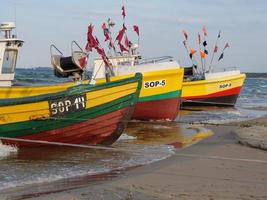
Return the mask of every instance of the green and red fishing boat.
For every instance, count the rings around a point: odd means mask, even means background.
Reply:
[[[22,45],[23,41],[10,37],[10,31],[16,26],[12,23],[1,23],[0,30],[5,32],[5,38],[0,40],[0,116],[0,142],[7,145],[26,146],[31,146],[42,145],[52,143],[85,144],[95,145],[100,144],[109,145],[116,141],[122,133],[128,121],[131,117],[136,103],[139,97],[142,81],[142,74],[137,74],[128,78],[96,85],[80,83],[78,86],[76,82],[58,85],[34,87],[30,86],[12,86],[12,80],[14,77],[18,48]],[[63,61],[67,59],[63,57],[58,60]],[[71,66],[75,68],[75,62]]]
[[[122,133],[133,112],[134,106],[138,99],[142,79],[139,73],[135,77],[118,81],[111,82],[95,86],[87,85],[81,85],[72,87],[62,92],[48,94],[36,96],[11,99],[0,99],[0,136],[2,143],[11,145],[22,146],[32,146],[36,143],[13,140],[11,138],[18,138],[22,139],[75,144],[104,144],[106,145],[114,143]]]

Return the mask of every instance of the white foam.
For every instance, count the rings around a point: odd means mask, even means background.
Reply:
[[[1,139],[0,142],[0,159],[2,159],[14,154],[16,154],[18,152],[18,148],[14,146],[6,145],[2,144]]]
[[[126,135],[128,134],[123,134],[119,137],[118,141],[125,140],[136,140],[137,138],[137,137]]]

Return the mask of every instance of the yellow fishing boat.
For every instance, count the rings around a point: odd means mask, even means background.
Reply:
[[[183,83],[182,97],[183,99],[183,105],[206,105],[229,106],[234,106],[240,93],[242,86],[243,86],[246,75],[238,70],[230,70],[232,71],[215,72],[205,73],[202,79],[191,79],[195,76],[187,76],[185,73],[185,79]]]
[[[133,119],[147,120],[156,119],[166,119],[173,120],[176,118],[180,108],[182,88],[182,83],[184,70],[180,68],[177,62],[170,60],[170,56],[164,58],[147,60],[143,62],[137,59],[139,56],[136,54],[132,56],[127,55],[123,56],[114,56],[109,58],[110,62],[112,63],[115,76],[111,77],[111,80],[119,80],[131,76],[135,73],[139,72],[143,74],[143,79],[141,91],[140,96],[133,115]],[[106,74],[102,59],[95,59],[94,62],[93,75],[92,79],[96,80],[97,84],[103,82]],[[163,62],[164,59],[169,59],[169,60]]]
[[[182,95],[183,101],[183,105],[205,105],[228,106],[234,106],[240,93],[242,86],[243,86],[246,75],[239,70],[227,68],[218,71],[218,69],[214,69],[216,65],[213,65],[214,57],[218,50],[218,42],[221,37],[221,31],[219,31],[212,54],[211,59],[209,66],[207,66],[207,56],[209,52],[207,48],[207,43],[206,39],[207,35],[207,29],[203,25],[202,30],[204,36],[202,38],[199,32],[198,35],[198,39],[201,67],[197,66],[197,61],[194,55],[197,51],[189,46],[188,41],[188,36],[187,32],[183,29],[184,39],[183,44],[189,56],[192,63],[192,67],[185,68],[185,74],[183,84],[183,90]],[[225,50],[230,47],[227,41],[225,45],[222,49],[221,55],[217,58],[217,64],[223,59]]]

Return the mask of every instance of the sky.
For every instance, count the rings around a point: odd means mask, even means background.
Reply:
[[[140,30],[140,52],[144,58],[163,56],[172,56],[183,66],[190,66],[191,63],[188,54],[183,46],[184,37],[181,31],[186,30],[188,33],[188,43],[190,47],[199,50],[197,36],[198,32],[203,35],[201,30],[203,26],[206,26],[208,34],[207,39],[209,54],[207,58],[207,63],[210,63],[212,53],[219,29],[221,32],[221,37],[218,42],[219,51],[214,58],[214,64],[216,68],[237,68],[244,72],[267,72],[267,11],[267,0],[261,0],[162,0],[104,0],[98,1],[86,0],[1,0],[0,13],[0,22],[11,21],[16,21],[17,27],[16,33],[19,38],[26,42],[19,53],[17,66],[26,68],[31,67],[50,67],[50,45],[54,44],[68,57],[71,52],[71,41],[76,40],[83,48],[86,43],[86,37],[87,27],[91,22],[94,26],[94,33],[102,43],[103,48],[108,46],[104,42],[104,37],[100,25],[110,17],[116,24],[113,30],[113,37],[115,37],[123,22],[121,14],[121,6],[124,5],[126,9],[126,24],[129,38],[133,43],[137,43],[137,35],[133,32],[132,25],[138,25]],[[220,62],[216,62],[226,41],[231,47],[225,50],[224,57]],[[96,54],[92,53],[89,58],[91,64]],[[197,52],[196,59],[200,66],[199,55]]]

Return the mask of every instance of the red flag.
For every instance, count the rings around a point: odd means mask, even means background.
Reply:
[[[91,23],[88,27],[87,38],[87,42],[86,49],[89,53],[90,50],[91,52],[94,47],[98,53],[99,54],[100,54],[106,66],[110,66],[111,65],[107,56],[104,50],[104,49],[99,47],[99,42],[97,38],[93,36],[93,26]],[[82,67],[86,65],[87,63],[87,59],[80,59],[79,62]]]
[[[125,34],[125,39],[124,43],[127,49],[129,49],[130,45],[129,47],[129,41],[127,36]]]
[[[105,21],[102,25],[102,29],[104,30],[108,28],[107,27]]]
[[[230,47],[228,42],[227,42],[224,47],[224,49],[229,48]]]
[[[93,36],[93,26],[91,23],[88,27],[87,38],[87,43],[86,48],[85,48],[87,52],[92,51],[92,48],[94,48],[98,46],[99,44],[98,40]]]
[[[117,36],[115,41],[118,41],[118,44],[120,48],[121,52],[127,51],[128,53],[129,49],[129,41],[126,34],[126,30],[127,30],[124,24],[123,25],[123,26],[121,30],[119,32]],[[124,38],[124,42],[123,40]]]
[[[130,48],[129,43],[129,41],[126,34],[125,36],[124,34],[124,39],[123,37],[124,41],[122,42],[123,41],[119,42],[118,42],[120,49],[122,53],[126,51],[127,52],[129,52],[129,46]]]
[[[214,53],[217,53],[218,51],[218,46],[216,45],[214,49]]]
[[[201,37],[199,33],[198,34],[198,43],[201,44]]]
[[[207,35],[207,31],[205,26],[203,26],[202,30],[204,34],[205,38]]]
[[[122,39],[125,33],[126,29],[126,28],[124,25],[123,27],[119,32],[116,38],[117,41],[120,42],[121,42]]]
[[[79,63],[83,70],[85,67],[86,67],[88,59],[88,57],[80,57],[82,58],[78,59]]]
[[[133,28],[134,30],[137,34],[139,37],[139,27],[136,25],[134,25]]]
[[[95,48],[98,54],[101,55],[102,58],[105,64],[105,66],[110,66],[109,60],[103,48],[97,47]]]
[[[112,40],[111,39],[108,28],[107,29],[106,23],[103,23],[102,26],[103,31],[105,38],[105,42],[108,41]]]
[[[125,7],[123,5],[122,7],[122,13],[123,19],[125,19],[126,13],[125,11]]]
[[[125,46],[120,43],[119,44],[119,45],[121,52],[126,52],[124,51],[128,52],[129,51]]]
[[[183,29],[183,33],[186,41],[187,39],[188,41],[188,35],[186,31],[184,30]]]
[[[109,48],[113,48],[114,46],[112,41],[110,40],[109,44]]]

